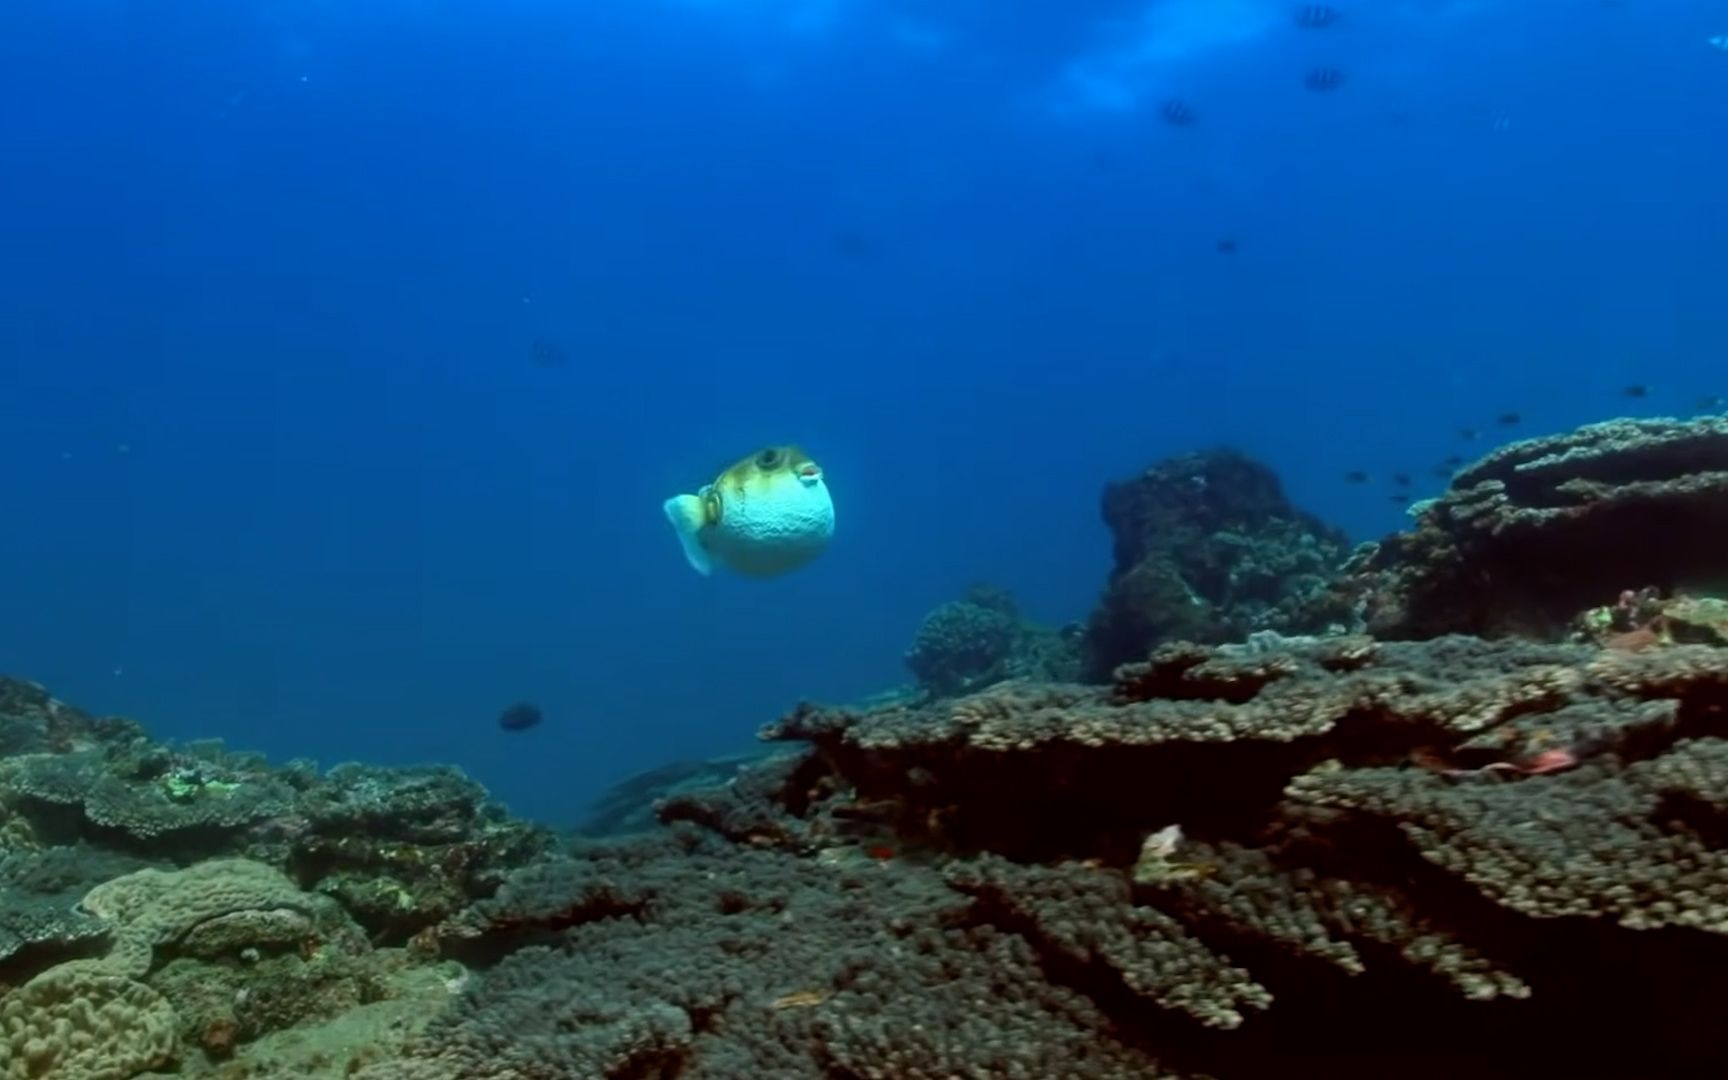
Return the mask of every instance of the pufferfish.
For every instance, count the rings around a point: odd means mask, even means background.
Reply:
[[[763,578],[782,574],[807,564],[826,549],[834,530],[834,506],[821,468],[796,445],[765,448],[725,470],[716,480],[693,495],[679,495],[665,501],[663,508],[681,543],[688,562],[698,573],[709,575],[715,563],[741,575]]]

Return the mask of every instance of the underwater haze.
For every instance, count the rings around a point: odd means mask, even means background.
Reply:
[[[1031,616],[1054,625],[1084,618],[1111,563],[1101,486],[1173,453],[1230,444],[1272,465],[1297,504],[1365,540],[1401,526],[1391,473],[1410,473],[1414,499],[1439,492],[1438,462],[1612,415],[1685,415],[1728,392],[1728,56],[1720,4],[1626,0],[1387,0],[1326,6],[1255,0],[490,0],[9,0],[0,14],[0,362],[0,668],[175,738],[214,736],[285,759],[457,762],[521,814],[569,822],[610,782],[667,760],[732,751],[801,698],[857,699],[908,680],[901,656],[924,613],[981,579],[1011,589]],[[660,508],[760,446],[797,442],[822,465],[837,508],[834,544],[814,565],[766,582],[691,571]],[[504,731],[499,710],[525,700],[544,710],[540,725]]]

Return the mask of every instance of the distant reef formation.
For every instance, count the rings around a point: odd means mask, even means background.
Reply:
[[[1010,679],[1024,678],[1064,682],[1078,678],[1084,662],[1078,628],[1055,630],[1027,621],[1020,613],[1017,602],[1007,590],[978,583],[960,599],[940,605],[923,619],[904,658],[921,692],[937,699],[971,692]]]
[[[1067,632],[1028,625],[1004,592],[981,588],[931,614],[905,657],[915,685],[859,706],[801,705],[763,729],[763,753],[666,766],[619,785],[583,836],[560,836],[508,816],[457,770],[273,765],[215,744],[162,745],[129,721],[87,716],[28,682],[0,682],[0,1080],[116,1080],[167,1076],[259,1080],[944,1080],[951,1077],[1218,1080],[1715,1076],[1728,1069],[1728,706],[1728,556],[1722,420],[1614,422],[1495,450],[1413,514],[1410,530],[1350,553],[1337,533],[1289,507],[1268,470],[1228,451],[1175,458],[1105,497],[1119,558],[1097,615]],[[1183,618],[1137,599],[1180,596]],[[1138,573],[1169,588],[1120,586]]]
[[[1364,554],[1345,587],[1359,598],[1365,630],[1383,637],[1416,638],[1446,633],[1554,638],[1582,608],[1612,600],[1625,589],[1655,588],[1664,594],[1728,595],[1728,564],[1723,537],[1728,537],[1728,417],[1691,420],[1617,420],[1503,446],[1459,473],[1445,494],[1419,507],[1413,529],[1389,538]]]
[[[1345,609],[1327,611],[1328,588],[1349,550],[1343,533],[1291,505],[1275,473],[1267,466],[1226,448],[1169,458],[1131,479],[1109,485],[1103,494],[1103,516],[1113,538],[1114,569],[1084,632],[1084,668],[1093,679],[1104,680],[1118,664],[1143,659],[1150,648],[1168,639],[1217,644],[1240,639],[1257,630],[1318,631],[1346,616]]]

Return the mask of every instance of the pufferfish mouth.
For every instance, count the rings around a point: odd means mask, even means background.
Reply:
[[[806,464],[796,469],[796,474],[800,482],[808,486],[813,485],[821,479],[822,475],[820,468],[813,464]]]

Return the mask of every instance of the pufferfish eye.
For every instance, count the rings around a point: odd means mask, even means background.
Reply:
[[[756,464],[758,468],[765,470],[776,468],[781,464],[782,458],[781,452],[773,447],[761,451],[756,458]]]

